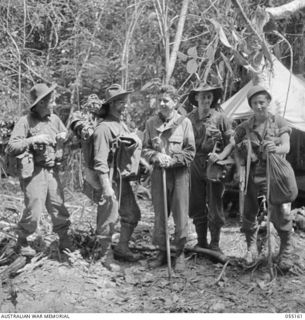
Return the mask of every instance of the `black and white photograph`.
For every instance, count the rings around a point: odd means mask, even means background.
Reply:
[[[231,316],[254,318],[302,319],[305,307],[305,0],[0,0],[0,319],[50,318],[55,319],[117,319],[145,315],[150,318],[171,317],[224,319]]]

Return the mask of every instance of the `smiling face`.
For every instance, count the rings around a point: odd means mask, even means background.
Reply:
[[[258,93],[251,98],[250,103],[251,107],[253,110],[257,119],[262,120],[266,119],[268,116],[269,107],[270,103],[270,98],[264,93]]]
[[[172,98],[169,93],[162,93],[159,98],[159,108],[160,112],[165,119],[169,118],[175,109],[177,102],[177,100]]]
[[[195,97],[195,98],[198,103],[198,109],[200,114],[208,114],[210,110],[211,106],[213,102],[214,97],[213,92],[209,91],[205,91],[201,92],[198,92]]]

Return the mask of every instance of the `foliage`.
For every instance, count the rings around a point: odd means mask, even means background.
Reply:
[[[74,0],[9,0],[0,0],[0,93],[1,99],[0,112],[7,119],[13,119],[28,109],[28,90],[36,82],[57,83],[58,110],[65,121],[72,109],[78,108],[90,93],[95,93],[102,97],[107,86],[115,81],[121,83],[126,87],[135,89],[136,93],[132,99],[132,116],[136,126],[143,126],[143,120],[152,112],[155,105],[155,91],[148,88],[155,78],[160,85],[164,79],[166,59],[164,43],[156,9],[156,3],[166,3],[168,7],[167,18],[170,48],[172,47],[176,32],[182,1],[176,0],[165,1],[161,0],[149,1],[132,0],[122,1],[90,0],[86,1]],[[287,2],[282,0],[239,1],[255,30],[265,32],[267,50],[249,28],[231,0],[218,1],[190,1],[174,72],[170,82],[178,88],[182,96],[201,81],[216,82],[225,88],[225,97],[230,97],[250,76],[249,71],[255,72],[264,56],[271,50],[288,64],[289,47],[272,30],[276,30],[287,37],[293,49],[295,71],[304,72],[304,10],[288,19],[274,23],[267,23],[262,31],[262,15],[258,16],[258,6],[277,6]]]

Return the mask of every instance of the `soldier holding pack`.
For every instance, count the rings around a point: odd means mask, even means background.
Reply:
[[[225,219],[223,208],[223,202],[224,184],[220,181],[209,181],[207,177],[207,171],[208,161],[215,162],[222,159],[217,152],[222,151],[229,142],[231,132],[231,124],[225,115],[217,109],[217,103],[221,96],[222,92],[221,88],[213,86],[201,84],[190,92],[189,97],[189,102],[198,107],[189,114],[189,118],[192,123],[194,131],[196,144],[196,153],[195,158],[191,166],[191,189],[189,214],[192,219],[195,226],[198,239],[197,245],[202,248],[209,248],[216,251],[220,251],[219,243],[221,227],[224,225]],[[211,237],[211,241],[208,245],[207,238],[207,233],[209,227]]]
[[[274,155],[284,158],[290,149],[290,139],[291,129],[285,119],[280,116],[271,114],[269,111],[270,104],[272,97],[268,90],[260,85],[256,85],[251,88],[247,94],[248,103],[254,113],[251,117],[240,124],[236,129],[230,144],[231,148],[226,150],[224,153],[228,153],[235,147],[243,162],[245,162],[247,167],[247,184],[246,188],[247,192],[244,201],[244,210],[242,218],[242,230],[245,234],[247,246],[247,252],[245,258],[247,264],[251,264],[255,262],[258,257],[257,246],[257,232],[258,228],[257,219],[257,215],[259,207],[258,198],[258,194],[267,194],[267,156]],[[285,199],[285,195],[277,194],[273,202],[269,201],[269,209],[271,213],[271,219],[277,231],[281,241],[279,254],[277,258],[279,267],[284,271],[289,270],[292,266],[292,253],[293,249],[292,240],[292,216],[290,213],[291,205],[291,201]],[[270,171],[272,164],[270,161]]]
[[[118,137],[131,134],[126,124],[122,120],[122,115],[126,107],[127,101],[127,97],[130,92],[125,90],[118,84],[112,84],[106,91],[106,100],[103,107],[107,109],[107,111],[103,121],[98,124],[93,133],[93,169],[98,179],[101,189],[101,196],[98,206],[98,227],[101,234],[111,234],[114,223],[116,222],[119,214],[120,218],[121,227],[119,243],[114,250],[114,258],[120,260],[134,262],[140,259],[140,255],[132,252],[128,246],[131,236],[140,219],[141,214],[129,181],[127,178],[120,179],[116,161],[116,154],[117,150],[115,145]],[[141,144],[140,138],[137,143]]]
[[[60,241],[59,245],[60,249],[73,249],[72,242],[68,233],[70,222],[69,217],[69,213],[64,204],[63,189],[60,182],[58,172],[58,164],[61,160],[60,158],[61,154],[57,148],[66,138],[67,130],[63,123],[56,115],[50,112],[55,102],[53,94],[56,85],[49,87],[46,84],[42,83],[34,86],[30,92],[31,103],[29,114],[22,117],[15,126],[7,147],[7,152],[19,161],[18,165],[20,169],[19,175],[21,188],[24,193],[25,209],[19,222],[17,231],[18,237],[17,246],[20,250],[21,254],[28,255],[34,255],[35,251],[28,244],[27,237],[35,232],[45,205],[52,219],[53,227],[53,231],[57,233]]]

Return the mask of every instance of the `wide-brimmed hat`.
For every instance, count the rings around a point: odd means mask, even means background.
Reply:
[[[272,100],[272,97],[270,93],[267,89],[260,85],[255,85],[248,91],[247,96],[248,103],[251,108],[251,104],[250,104],[252,97],[260,93],[266,93],[269,97],[270,100]]]
[[[120,84],[112,84],[111,86],[106,89],[105,98],[105,104],[107,104],[112,101],[119,99],[119,98],[129,94],[133,91],[130,91],[124,90]]]
[[[197,106],[198,106],[198,102],[195,98],[196,94],[200,92],[212,92],[213,94],[213,101],[211,107],[214,107],[218,100],[221,98],[222,94],[222,88],[219,86],[213,86],[206,84],[200,84],[198,87],[191,90],[188,97],[190,102],[194,105]]]
[[[49,87],[44,83],[41,83],[34,85],[30,91],[30,96],[31,102],[30,109],[32,110],[33,107],[41,100],[53,91],[57,85],[55,84],[54,84],[50,87]]]

